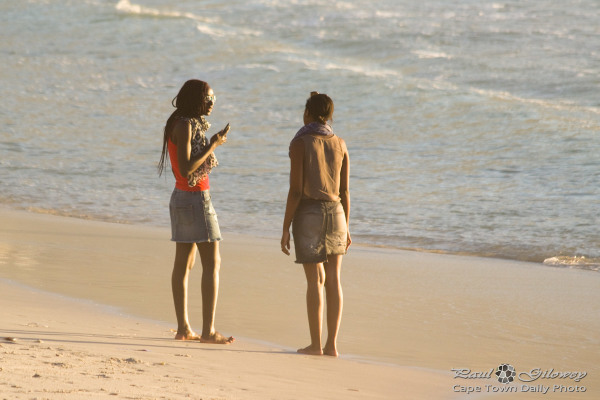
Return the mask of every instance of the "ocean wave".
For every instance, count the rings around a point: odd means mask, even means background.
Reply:
[[[402,73],[396,70],[381,68],[374,65],[356,63],[356,60],[345,60],[329,57],[323,61],[318,54],[310,54],[306,51],[307,56],[303,56],[301,52],[288,53],[287,61],[297,63],[302,65],[306,68],[312,70],[327,70],[344,71],[368,77],[377,78],[393,78],[402,79]],[[298,56],[295,54],[301,54]]]
[[[227,34],[226,30],[217,29],[213,27],[209,26],[205,24],[197,24],[196,29],[200,32],[211,37],[217,38],[221,37],[225,37]]]
[[[380,78],[397,77],[397,78],[401,77],[401,73],[390,69],[384,69],[373,66],[363,65],[348,63],[340,62],[342,63],[329,62],[324,65],[325,70],[343,70],[362,75],[369,77]]]
[[[505,100],[531,104],[546,108],[562,111],[570,111],[568,112],[581,111],[600,115],[600,107],[586,106],[578,105],[572,102],[564,101],[551,101],[533,98],[528,98],[515,95],[509,92],[496,90],[490,90],[471,87],[470,92],[483,96]]]
[[[417,55],[418,58],[423,59],[432,59],[436,58],[451,59],[454,57],[443,52],[430,51],[426,50],[416,50],[411,53]]]
[[[238,36],[242,35],[249,36],[261,36],[262,32],[249,29],[233,29],[229,27],[225,29],[217,27],[221,21],[217,19],[202,17],[193,13],[168,10],[162,10],[146,7],[132,3],[128,0],[120,0],[115,7],[119,12],[138,16],[146,16],[156,18],[175,18],[188,19],[197,23],[196,28],[199,32],[215,38],[219,38],[233,35]]]
[[[180,18],[209,23],[214,23],[215,19],[205,18],[192,13],[166,10],[162,10],[141,6],[142,5],[133,4],[128,0],[120,0],[115,6],[116,10],[123,13],[144,16],[174,18]]]
[[[239,68],[244,69],[262,69],[274,72],[280,72],[279,68],[272,64],[266,64],[250,63],[248,64],[243,64],[239,66]]]
[[[551,257],[544,260],[542,264],[553,266],[564,266],[568,267],[596,271],[600,271],[600,258],[592,257],[589,258],[584,256],[554,256],[556,257]]]

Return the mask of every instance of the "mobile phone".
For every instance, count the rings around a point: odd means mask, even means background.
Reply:
[[[222,131],[222,135],[226,135],[230,129],[230,125],[228,122],[227,124],[223,130]]]

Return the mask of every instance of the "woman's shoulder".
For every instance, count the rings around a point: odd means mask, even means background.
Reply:
[[[209,128],[204,125],[209,125],[202,119],[201,119],[193,117],[177,116],[175,119],[175,123],[176,125],[185,126],[183,127],[189,126],[194,130],[198,129],[201,130],[205,130]]]
[[[180,131],[189,131],[190,127],[193,126],[193,122],[189,119],[184,117],[177,117],[174,122],[172,133],[176,133]]]
[[[173,126],[176,127],[180,126],[178,127],[189,125],[191,125],[193,121],[192,120],[191,118],[180,116],[176,116],[174,117]]]
[[[346,143],[342,138],[336,135],[335,136],[337,139],[339,145],[343,152],[345,153],[347,152],[347,148]]]
[[[290,146],[289,144],[290,150],[293,146],[295,148],[304,147],[304,143],[303,136],[298,136],[300,137],[294,137],[290,142]]]
[[[192,123],[188,119],[184,117],[176,117],[169,135],[171,140],[176,145],[180,138],[187,140],[189,137],[191,130]]]

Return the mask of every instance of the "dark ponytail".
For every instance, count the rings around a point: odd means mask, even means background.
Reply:
[[[332,100],[329,96],[325,94],[321,94],[313,91],[310,96],[307,100],[305,108],[310,116],[315,120],[323,124],[327,123],[330,119],[331,121],[334,110],[334,105]]]

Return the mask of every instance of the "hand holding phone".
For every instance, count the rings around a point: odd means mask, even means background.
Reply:
[[[223,144],[227,141],[227,134],[230,129],[230,124],[228,123],[225,127],[225,128],[215,134],[211,137],[210,142],[211,144],[215,143],[217,147]]]
[[[224,136],[225,134],[226,136],[230,129],[230,125],[228,122],[224,129],[219,133]]]

